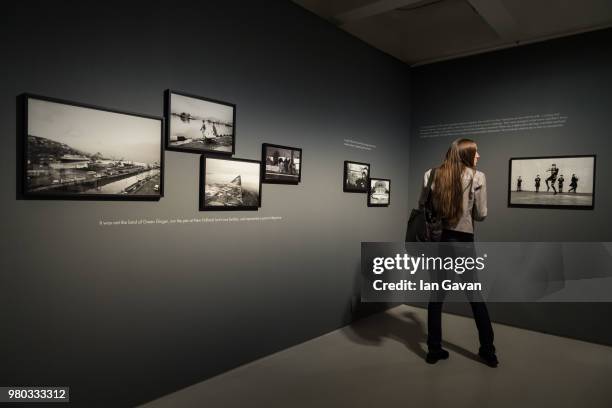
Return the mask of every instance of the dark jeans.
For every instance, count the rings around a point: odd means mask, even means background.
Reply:
[[[488,312],[486,305],[483,301],[474,301],[468,296],[479,335],[480,345],[481,352],[494,352],[495,350],[493,343],[494,339],[494,335]],[[443,301],[430,301],[428,305],[428,336],[427,343],[430,350],[440,349],[442,341],[441,312],[442,314]],[[474,239],[473,234],[449,230],[444,230],[442,234],[441,241],[446,242],[473,242]]]

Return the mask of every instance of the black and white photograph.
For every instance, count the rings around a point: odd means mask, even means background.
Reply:
[[[166,103],[165,107],[167,126],[167,135],[166,148],[170,150],[202,154],[203,153],[213,153],[227,155],[232,155],[235,150],[236,107],[234,104],[175,91],[167,90],[165,97]]]
[[[384,207],[389,206],[390,202],[390,179],[371,178],[369,182],[368,200],[367,203],[369,207]]]
[[[580,155],[578,156],[561,156],[514,158],[510,158],[509,170],[508,206],[513,207],[569,208],[576,209],[594,209],[595,169],[596,155]]]
[[[163,196],[163,118],[124,112],[52,98],[23,94],[24,106],[23,163],[24,169],[23,192],[25,198],[64,199],[96,199],[156,200]]]
[[[200,211],[238,210],[257,210],[261,205],[261,165],[259,161],[233,158],[219,158],[202,156],[200,173]]]
[[[348,192],[367,193],[369,184],[370,164],[350,161],[345,161],[344,164],[343,189],[344,192]]]
[[[262,163],[263,177],[262,181],[265,183],[290,184],[297,184],[301,181],[302,149],[298,148],[271,144],[264,143],[262,146]]]

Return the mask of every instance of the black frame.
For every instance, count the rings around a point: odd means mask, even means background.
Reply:
[[[235,154],[236,136],[236,105],[232,103],[215,99],[205,97],[171,89],[167,89],[164,93],[164,118],[166,119],[165,146],[166,150],[173,151],[200,154],[226,156],[232,156]],[[171,98],[172,94],[218,104],[229,106],[233,108],[233,114],[232,118],[233,122],[233,128],[232,147],[231,152],[229,152],[182,147],[170,146],[171,120]]]
[[[164,132],[165,123],[163,117],[121,110],[52,97],[45,96],[28,93],[24,93],[19,96],[22,114],[21,129],[18,129],[18,135],[21,139],[20,147],[21,165],[21,179],[19,190],[18,198],[22,199],[43,200],[79,200],[102,201],[159,201],[164,195],[165,158],[164,151]],[[99,194],[69,193],[39,193],[28,191],[27,182],[28,140],[28,100],[32,99],[108,112],[138,117],[160,121],[160,175],[159,194],[155,195]]]
[[[256,211],[261,207],[262,199],[262,187],[261,166],[261,162],[257,160],[245,159],[230,157],[222,157],[214,155],[201,155],[200,162],[199,200],[199,211]],[[253,163],[257,163],[260,167],[259,176],[259,200],[257,206],[205,206],[204,201],[205,195],[204,188],[206,184],[205,182],[206,160],[207,158],[219,160],[236,161]]]
[[[296,185],[300,183],[301,179],[303,160],[303,153],[302,148],[291,147],[287,146],[273,144],[267,143],[263,143],[262,146],[261,169],[262,174],[261,177],[262,182],[268,184],[285,184]],[[268,147],[277,148],[296,151],[300,151],[300,165],[298,177],[296,181],[286,180],[273,180],[275,179],[267,180],[266,177],[266,150]]]
[[[532,208],[555,209],[570,209],[589,210],[593,210],[595,202],[596,172],[596,154],[589,154],[587,155],[568,155],[546,156],[520,157],[513,157],[509,159],[508,176],[508,186],[507,203],[508,207],[519,208]],[[588,158],[593,157],[593,169],[592,202],[590,206],[572,205],[554,205],[532,204],[511,204],[512,168],[512,160],[551,159],[578,158]]]
[[[342,182],[343,186],[343,192],[362,193],[367,193],[369,188],[369,183],[371,171],[371,166],[369,163],[365,163],[348,160],[345,160],[344,163],[343,178]],[[348,163],[368,166],[368,178],[366,188],[365,190],[355,189],[349,188],[346,184],[347,177]]]
[[[390,205],[391,197],[391,180],[389,179],[374,177],[370,177],[369,179],[367,197],[367,203],[368,207],[387,207]],[[370,199],[371,197],[371,185],[373,180],[387,181],[389,184],[389,199],[387,204],[375,204],[371,203]]]

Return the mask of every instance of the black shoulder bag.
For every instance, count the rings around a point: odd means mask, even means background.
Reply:
[[[431,186],[435,176],[436,169],[432,169],[426,186],[419,200],[419,205],[418,209],[413,209],[410,215],[408,222],[405,241],[408,242],[436,242],[440,241],[442,233],[442,220],[436,216],[431,199],[432,193]]]

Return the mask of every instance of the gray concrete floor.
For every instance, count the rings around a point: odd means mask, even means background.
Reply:
[[[432,366],[425,363],[426,310],[407,306],[398,306],[384,313],[378,314],[312,340],[240,367],[142,406],[148,408],[173,407],[267,407],[386,407],[556,407],[612,407],[612,348],[605,346],[494,324],[500,367],[492,369],[477,361],[478,340],[475,325],[471,318],[449,315],[443,315],[444,338],[451,357]]]

